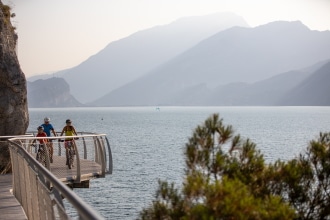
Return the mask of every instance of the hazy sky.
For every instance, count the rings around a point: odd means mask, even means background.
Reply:
[[[18,37],[18,56],[21,67],[27,77],[38,74],[53,72],[75,66],[97,53],[111,42],[125,37],[137,31],[149,28],[154,26],[167,24],[181,17],[205,15],[220,12],[228,11],[233,12],[243,17],[251,27],[253,27],[273,21],[280,20],[290,21],[295,20],[300,20],[312,30],[330,30],[330,0],[55,0],[1,0],[5,4],[10,5],[16,15],[12,22],[17,29]]]

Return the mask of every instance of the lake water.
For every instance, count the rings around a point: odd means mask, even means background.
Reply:
[[[65,124],[65,120],[70,118],[77,131],[105,133],[109,139],[113,156],[113,174],[99,179],[92,180],[89,189],[74,189],[75,192],[107,219],[136,219],[140,211],[151,202],[158,184],[158,179],[181,184],[184,170],[184,154],[185,145],[196,126],[202,124],[212,113],[219,113],[223,119],[224,124],[233,125],[235,131],[245,138],[250,138],[262,152],[267,162],[272,162],[278,159],[285,160],[294,158],[306,148],[310,140],[317,138],[319,132],[330,132],[330,107],[162,107],[158,108],[154,107],[112,107],[110,108],[68,108],[46,109],[29,109],[30,119],[29,131],[34,130],[43,122],[44,117],[50,117],[55,130],[60,132]]]

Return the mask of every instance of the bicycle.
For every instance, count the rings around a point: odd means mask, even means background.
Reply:
[[[74,144],[72,140],[68,140],[70,141],[65,141],[66,157],[66,165],[68,165],[68,168],[71,169],[74,165],[73,166],[74,161],[74,157],[75,153]]]
[[[46,154],[45,150],[46,146],[43,144],[39,144],[39,146],[36,157],[36,160],[42,164],[46,167]]]

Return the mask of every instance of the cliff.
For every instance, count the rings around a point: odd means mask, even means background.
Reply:
[[[12,25],[10,19],[15,14],[11,14],[9,6],[3,5],[0,0],[0,126],[0,136],[19,135],[25,134],[29,121],[27,101],[26,81],[24,73],[21,71],[16,52],[16,45],[18,37],[13,26]],[[11,171],[10,157],[7,142],[0,142],[0,173],[6,173]]]
[[[51,78],[44,80],[40,79],[33,82],[28,82],[27,86],[28,94],[29,107],[39,108],[48,107],[79,107],[83,105],[77,101],[70,93],[70,87],[66,81],[62,78]]]
[[[24,134],[28,126],[28,122],[29,118],[28,115],[27,102],[26,81],[24,73],[21,70],[16,53],[17,33],[16,35],[15,30],[10,21],[11,16],[15,16],[10,13],[10,7],[5,5],[4,6],[0,0],[0,77],[0,135],[13,135]]]

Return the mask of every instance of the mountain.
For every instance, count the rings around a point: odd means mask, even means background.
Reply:
[[[84,103],[93,101],[121,86],[140,77],[166,61],[176,56],[195,45],[202,40],[217,33],[222,30],[235,26],[241,26],[246,27],[248,26],[244,19],[232,13],[220,13],[204,16],[189,17],[183,18],[166,25],[158,26],[135,33],[123,39],[110,43],[100,52],[92,56],[84,62],[77,66],[68,70],[63,76],[70,86],[72,94],[80,101]]]
[[[202,105],[218,105],[222,106],[226,105],[228,106],[232,105],[251,106],[266,106],[279,105],[279,101],[289,93],[293,88],[297,86],[301,83],[308,77],[313,74],[317,70],[330,61],[328,60],[322,61],[315,64],[306,68],[298,70],[294,70],[277,75],[265,80],[260,81],[251,84],[247,83],[233,83],[222,86],[217,87],[208,97],[205,97],[205,101]]]
[[[238,27],[234,27],[220,32],[204,40],[195,46],[154,69],[147,74],[109,93],[91,104],[98,106],[165,105],[179,104],[175,100],[189,90],[194,90],[193,87],[203,88],[202,93],[213,93],[207,90],[209,90],[226,85],[225,89],[234,88],[241,90],[244,83],[250,84],[270,78],[280,73],[288,72],[294,70],[298,70],[323,60],[330,58],[330,31],[312,31],[299,21],[292,22],[278,21],[252,28]],[[223,95],[229,93],[224,90]],[[188,102],[181,99],[184,103]]]
[[[278,104],[281,105],[307,106],[330,106],[330,88],[329,84],[330,80],[330,61],[327,63],[314,73],[298,85],[286,93],[281,100],[279,100]]]
[[[31,82],[41,79],[43,79],[43,80],[55,77],[58,77],[63,78],[63,74],[64,76],[65,74],[69,69],[64,69],[59,71],[46,73],[32,76],[27,78],[27,80]]]
[[[280,74],[279,74],[268,79],[253,83],[231,83],[219,86],[213,89],[208,88],[205,84],[201,84],[190,87],[177,93],[173,96],[169,96],[166,102],[169,105],[196,106],[266,106],[281,105],[277,102],[287,95],[287,93],[328,62],[330,61],[328,60],[317,63],[309,67],[299,70],[295,70]]]
[[[37,80],[33,82],[28,81],[27,83],[28,103],[29,107],[41,108],[44,107],[78,107],[83,105],[77,101],[70,93],[70,88],[67,82],[62,78],[50,78],[45,80],[41,79]]]

